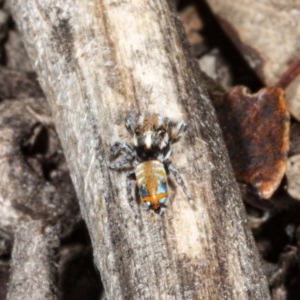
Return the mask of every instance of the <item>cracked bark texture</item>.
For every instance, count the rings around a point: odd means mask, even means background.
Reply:
[[[94,250],[95,263],[100,271],[107,299],[269,299],[269,293],[252,236],[247,226],[246,218],[239,191],[232,172],[219,127],[200,72],[191,60],[185,44],[180,23],[168,1],[137,0],[133,1],[99,0],[81,1],[59,0],[54,2],[49,0],[11,0],[11,6],[14,17],[22,34],[27,51],[39,76],[40,83],[47,97],[68,163],[83,215],[90,233]],[[126,198],[126,173],[108,170],[109,148],[114,141],[129,139],[124,124],[125,115],[131,110],[157,112],[175,119],[185,118],[190,124],[189,131],[181,141],[173,146],[173,160],[183,176],[194,199],[194,206],[190,205],[178,187],[173,194],[163,215],[155,215],[137,204],[140,222],[136,222]]]

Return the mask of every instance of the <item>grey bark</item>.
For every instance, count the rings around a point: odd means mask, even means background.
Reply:
[[[59,241],[57,233],[55,228],[50,226],[45,226],[42,221],[31,221],[20,226],[15,235],[15,239],[12,256],[12,261],[9,288],[7,298],[9,300],[27,300],[56,299],[57,290],[56,289],[56,280],[57,252]]]
[[[247,226],[246,217],[237,185],[235,181],[213,108],[208,97],[199,71],[186,50],[180,24],[168,1],[153,1],[143,0],[133,1],[99,0],[83,1],[57,0],[25,1],[13,0],[11,5],[15,20],[23,35],[25,45],[50,105],[58,133],[62,143],[80,203],[82,214],[87,224],[93,243],[95,262],[100,271],[108,299],[269,299],[269,294],[252,236]],[[179,188],[176,188],[163,215],[155,215],[137,204],[140,222],[136,222],[126,198],[126,173],[109,170],[108,154],[111,144],[117,140],[129,138],[124,126],[124,118],[130,110],[156,112],[175,119],[183,118],[189,121],[190,127],[184,139],[173,146],[173,160],[183,176],[194,201],[191,206]]]

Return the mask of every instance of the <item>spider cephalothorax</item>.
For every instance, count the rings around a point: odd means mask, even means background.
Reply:
[[[127,129],[133,138],[133,143],[129,144],[125,142],[118,142],[113,145],[111,149],[111,157],[114,159],[123,152],[125,157],[110,164],[110,168],[115,169],[135,169],[127,177],[127,193],[131,204],[133,199],[132,194],[131,180],[134,179],[137,181],[138,193],[141,201],[146,203],[148,207],[153,209],[158,213],[161,207],[165,206],[168,196],[167,174],[171,172],[178,184],[183,188],[184,192],[188,195],[184,182],[181,176],[170,160],[171,150],[171,144],[178,141],[187,128],[187,124],[183,121],[176,122],[169,119],[158,114],[153,114],[147,113],[138,115],[132,111],[126,118],[125,123]]]
[[[167,156],[170,149],[170,144],[178,141],[187,128],[187,124],[183,121],[175,122],[169,119],[158,114],[154,114],[146,113],[141,115],[137,115],[132,112],[127,117],[125,121],[125,125],[129,132],[133,137],[133,143],[138,155],[143,159],[147,157],[152,158],[158,158],[158,155],[162,156]]]

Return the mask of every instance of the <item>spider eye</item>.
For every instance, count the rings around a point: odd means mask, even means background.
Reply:
[[[136,128],[134,131],[134,132],[136,135],[140,135],[141,133],[141,129],[140,128]]]

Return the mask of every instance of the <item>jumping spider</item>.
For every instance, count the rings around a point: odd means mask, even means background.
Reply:
[[[176,122],[160,115],[147,113],[140,115],[132,112],[126,117],[125,124],[126,128],[133,138],[133,145],[125,142],[116,142],[111,148],[111,160],[115,159],[122,153],[124,154],[123,158],[110,163],[110,168],[118,170],[133,169],[135,170],[127,175],[127,195],[131,208],[133,203],[132,188],[132,180],[136,180],[140,200],[145,203],[150,208],[159,214],[161,207],[165,207],[168,196],[168,187],[167,176],[170,172],[174,177],[178,185],[180,185],[189,199],[188,191],[180,174],[170,160],[171,150],[171,145],[179,140],[183,134],[187,129],[187,124],[183,121]]]

